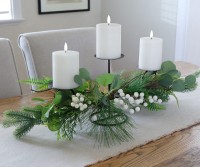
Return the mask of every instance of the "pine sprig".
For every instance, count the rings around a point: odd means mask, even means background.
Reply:
[[[91,128],[87,130],[89,131],[88,135],[94,137],[99,146],[103,145],[104,146],[109,147],[114,145],[119,144],[126,141],[126,142],[132,139],[133,139],[132,130],[134,127],[134,126],[129,119],[127,122],[123,124],[119,124],[114,126],[104,126],[93,124],[89,127]]]
[[[162,99],[163,102],[165,102],[169,101],[169,96],[172,92],[173,91],[163,88],[160,88],[156,89],[151,89],[145,90],[149,93],[148,94],[152,95],[156,95],[161,99]]]
[[[155,76],[150,74],[152,73],[146,73],[139,71],[141,72],[136,73],[136,75],[133,74],[132,76],[133,76],[132,80],[130,81],[128,85],[124,90],[124,92],[127,92],[131,94],[137,91],[138,92],[146,91],[145,90],[148,84],[153,81],[154,77]]]
[[[45,77],[41,79],[35,78],[29,78],[31,79],[20,81],[23,83],[30,84],[28,85],[36,86],[36,90],[39,91],[41,91],[49,89],[52,87],[52,83],[53,81],[52,79],[48,77]]]
[[[62,119],[62,125],[57,134],[58,141],[60,139],[66,139],[70,141],[71,141],[76,133],[77,128],[78,124],[79,126],[83,120],[82,121],[81,117],[82,119],[85,112],[69,111],[66,113],[65,113],[61,119]]]
[[[164,105],[156,103],[151,103],[147,106],[148,110],[152,111],[156,111],[165,110],[166,108]]]
[[[126,141],[133,139],[132,129],[135,128],[134,123],[123,111],[117,108],[112,104],[108,105],[110,106],[103,106],[100,108],[96,108],[95,112],[91,113],[88,121],[88,126],[85,127],[87,132],[89,136],[94,137],[96,142],[99,146],[103,145],[104,146],[109,147],[116,144],[119,144]],[[96,116],[98,119],[94,121],[91,117]]]
[[[24,124],[16,128],[14,132],[14,136],[16,136],[16,138],[20,138],[24,136],[35,126],[35,122],[33,121],[28,122],[30,123]]]
[[[13,111],[12,110],[4,112],[3,117],[3,126],[6,128],[13,127],[11,126],[17,127],[15,131],[14,130],[14,135],[18,138],[20,138],[25,135],[36,125],[41,124],[41,120],[39,119],[34,118],[34,115],[32,113],[20,111]]]

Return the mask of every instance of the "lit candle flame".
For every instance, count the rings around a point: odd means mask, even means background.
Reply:
[[[151,29],[150,36],[151,40],[153,37],[153,31]]]
[[[111,18],[110,15],[108,15],[107,20],[108,26],[111,22]]]
[[[65,41],[64,48],[65,54],[67,52],[68,48],[68,46],[66,42]]]

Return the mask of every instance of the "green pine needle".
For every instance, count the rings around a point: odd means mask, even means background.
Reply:
[[[103,145],[104,146],[109,147],[117,144],[121,144],[123,142],[133,139],[133,128],[135,127],[132,120],[120,109],[116,108],[113,104],[110,104],[110,108],[105,106],[101,108],[96,110],[96,112],[91,113],[90,119],[86,122],[88,122],[88,126],[84,127],[87,128],[88,135],[94,137],[99,146]],[[97,121],[92,121],[91,118],[95,115],[98,117]]]
[[[11,111],[8,111],[4,112],[3,117],[3,126],[6,128],[13,127],[11,126],[17,127],[14,133],[14,135],[18,138],[20,138],[25,135],[32,129],[34,125],[37,125],[41,123],[42,122],[38,119],[34,118],[34,116],[33,114],[29,112],[15,111],[9,110]]]
[[[126,141],[126,142],[132,139],[133,139],[132,132],[132,130],[134,126],[129,122],[119,125],[111,126],[102,126],[93,124],[93,125],[90,130],[88,134],[89,136],[93,136],[98,144],[100,145],[98,146],[104,145],[102,146],[109,147],[117,144],[121,144],[121,143]]]
[[[33,86],[33,85],[37,87],[36,89],[39,91],[41,91],[49,89],[51,86],[53,81],[52,79],[48,77],[45,77],[41,79],[35,78],[29,78],[31,79],[21,81],[22,83],[29,84]]]
[[[28,122],[30,123],[24,124],[16,128],[14,132],[14,136],[17,138],[20,138],[24,136],[35,126],[35,122],[33,121]]]
[[[147,106],[148,110],[152,111],[156,111],[165,110],[166,108],[164,105],[156,103],[151,103]]]

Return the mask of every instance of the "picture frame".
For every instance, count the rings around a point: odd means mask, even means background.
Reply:
[[[38,0],[38,10],[39,14],[49,14],[60,13],[73,12],[90,11],[90,0]]]

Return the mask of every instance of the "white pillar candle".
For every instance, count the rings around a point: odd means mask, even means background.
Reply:
[[[74,76],[78,74],[79,74],[79,52],[67,50],[67,45],[65,42],[65,49],[62,51],[56,51],[52,53],[52,57],[53,75],[53,88],[62,89],[72,89],[77,87],[78,86],[74,81]]]
[[[140,38],[140,42],[139,59],[139,69],[145,70],[148,71],[156,71],[160,69],[161,68],[162,60],[162,54],[163,40],[160,38],[153,37],[153,30],[152,32],[151,30],[150,37],[146,37]]]
[[[121,26],[120,24],[112,23],[111,22],[110,16],[108,16],[107,21],[107,23],[103,23],[99,24],[96,25],[96,57],[102,59],[116,59],[121,57]]]

